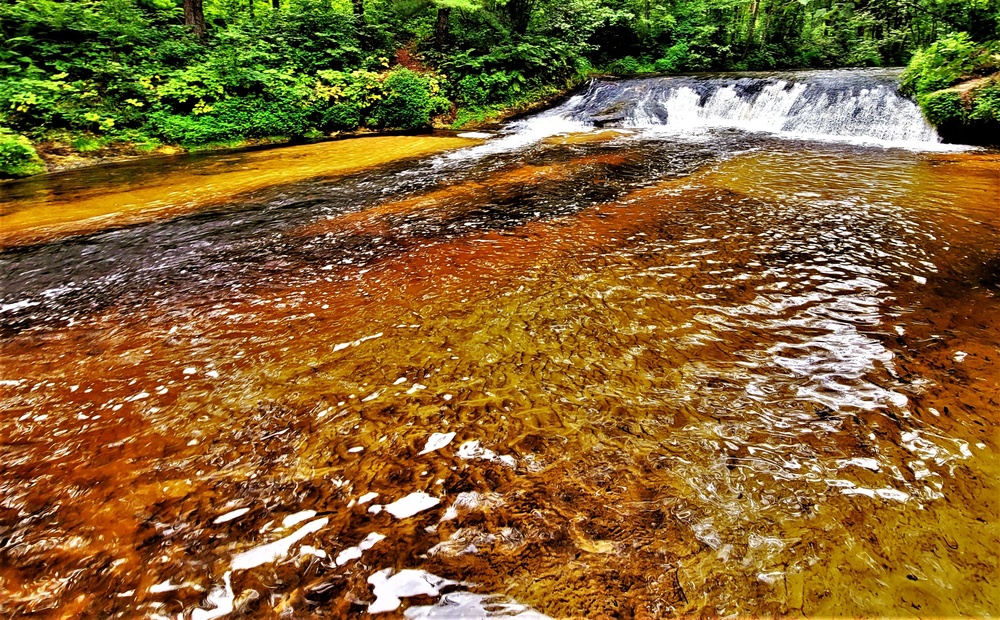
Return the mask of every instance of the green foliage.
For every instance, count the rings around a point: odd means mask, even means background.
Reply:
[[[668,48],[664,51],[663,56],[655,61],[654,66],[654,70],[658,72],[673,72],[686,70],[689,66],[690,52],[690,48],[687,42],[681,41]]]
[[[970,74],[984,74],[999,64],[998,45],[988,43],[1000,30],[1000,0],[742,0],[364,0],[364,16],[359,20],[351,0],[281,0],[277,9],[270,0],[204,0],[207,35],[199,39],[184,24],[180,0],[17,0],[0,3],[0,124],[33,141],[60,140],[83,152],[124,140],[153,148],[164,142],[192,146],[355,130],[362,127],[412,129],[429,126],[431,119],[457,109],[456,124],[481,120],[576,84],[598,68],[623,75],[659,72],[903,64],[920,47],[906,74],[906,88],[921,97]],[[970,122],[994,114],[995,89],[965,102]],[[934,100],[932,114],[945,113],[945,100]]]
[[[1000,48],[996,43],[989,45],[981,45],[974,42],[967,33],[961,32],[943,38],[915,54],[901,77],[901,85],[903,92],[919,96],[952,86],[965,78],[1000,68],[1000,61],[995,54]]]
[[[1000,100],[1000,78],[994,78],[985,85],[974,90],[971,94],[971,111],[968,117],[972,120],[992,126],[995,132],[1000,133]]]
[[[955,91],[941,90],[922,96],[920,102],[925,115],[930,122],[936,126],[942,126],[953,123],[964,123],[967,119],[968,114],[964,106],[961,94]]]
[[[523,74],[517,71],[497,71],[489,74],[485,73],[467,75],[460,80],[456,89],[457,97],[460,103],[474,107],[481,107],[504,103],[521,94],[526,88],[527,80]]]
[[[619,75],[634,75],[647,73],[651,73],[658,70],[648,57],[639,58],[635,58],[630,55],[609,64],[607,68],[607,72]]]
[[[379,129],[416,129],[429,126],[434,106],[432,102],[432,89],[437,89],[431,80],[408,69],[401,68],[389,73],[383,84],[385,94],[384,98],[376,104],[370,117],[372,123]]]
[[[952,88],[962,82],[1000,71],[1000,41],[976,43],[966,32],[946,36],[913,56],[901,79],[901,91],[915,96],[927,120],[934,125],[945,140],[969,143],[994,144],[1000,143],[1000,87],[997,76],[982,83],[972,82]]]
[[[27,138],[23,136],[15,134],[7,129],[0,127],[0,178],[17,178],[40,173],[44,171],[44,166],[36,151]]]
[[[558,87],[550,86],[522,92],[519,96],[513,96],[507,99],[502,103],[491,104],[482,106],[469,106],[459,107],[456,111],[455,118],[451,126],[455,129],[459,129],[494,122],[512,109],[524,111],[541,102],[556,96],[562,92]]]
[[[362,109],[356,102],[345,102],[343,103],[333,103],[318,110],[317,126],[331,132],[346,131],[351,131],[356,129],[362,124]]]

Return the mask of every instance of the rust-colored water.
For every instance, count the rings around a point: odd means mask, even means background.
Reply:
[[[317,177],[355,172],[389,162],[471,145],[477,141],[456,137],[375,136],[367,138],[211,156],[162,158],[158,165],[147,161],[90,171],[82,175],[73,173],[35,179],[15,185],[0,185],[0,248],[51,240],[55,238],[174,216],[221,203],[256,190]]]
[[[998,614],[1000,330],[1000,157],[991,153],[931,154],[729,136],[711,144],[622,137],[542,142],[513,153],[390,164],[324,180],[322,170],[212,203],[211,209],[0,253],[3,278],[0,446],[0,615],[52,617],[347,617],[391,607],[405,576],[419,584],[385,617],[481,617],[486,611],[587,618],[655,618],[675,615],[982,616]],[[92,194],[115,195],[83,170],[74,178]],[[409,517],[396,509],[404,497],[428,506]]]

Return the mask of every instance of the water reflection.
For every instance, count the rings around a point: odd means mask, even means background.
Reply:
[[[685,144],[642,135],[608,134],[599,139],[538,142],[523,152],[483,151],[460,166],[443,159],[356,176],[283,185],[209,211],[3,252],[3,397],[0,520],[0,612],[107,617],[350,614],[660,617],[672,614],[944,615],[996,613],[997,471],[995,418],[1000,314],[993,268],[1000,251],[995,154],[942,155],[769,141],[731,133]]]

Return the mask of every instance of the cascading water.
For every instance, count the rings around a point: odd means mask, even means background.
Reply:
[[[676,133],[691,133],[720,128],[769,133],[785,136],[899,144],[932,145],[940,142],[937,132],[926,121],[915,103],[899,94],[896,84],[897,72],[893,70],[855,71],[730,74],[594,81],[586,91],[536,119],[550,125],[556,119],[588,126],[654,130]]]

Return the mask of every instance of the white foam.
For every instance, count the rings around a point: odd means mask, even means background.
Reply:
[[[299,523],[312,518],[317,514],[315,510],[304,510],[284,517],[282,521],[282,527],[289,528]]]
[[[471,460],[476,459],[490,461],[498,461],[507,466],[512,468],[516,466],[516,461],[512,456],[506,455],[498,455],[494,452],[481,446],[480,440],[474,440],[463,443],[459,448],[458,453],[459,458],[466,460]]]
[[[324,517],[310,522],[289,536],[265,545],[260,546],[239,554],[233,558],[231,565],[233,570],[245,570],[282,559],[288,555],[291,546],[310,534],[320,530],[328,524],[329,519]]]
[[[181,585],[175,585],[169,579],[165,581],[154,585],[150,587],[148,591],[153,594],[156,594],[174,591],[180,589]]]
[[[413,493],[390,504],[384,506],[384,510],[388,512],[398,519],[402,519],[410,517],[420,512],[437,506],[441,500],[424,492],[421,491]]]
[[[878,460],[872,458],[858,457],[847,459],[842,459],[838,461],[838,467],[843,468],[843,467],[852,466],[860,467],[866,469],[877,472],[880,471],[881,466]]]
[[[520,151],[547,138],[560,135],[591,132],[595,129],[588,124],[571,119],[565,113],[582,100],[582,96],[575,96],[561,106],[529,118],[513,122],[505,127],[501,136],[493,139],[483,144],[450,152],[437,158],[434,163],[440,167],[446,167],[450,165],[497,154]]]
[[[434,575],[422,570],[406,569],[394,574],[392,568],[386,568],[375,573],[368,578],[368,583],[374,586],[375,601],[369,605],[368,612],[372,614],[388,612],[398,609],[402,602],[401,599],[420,595],[438,597],[442,588],[452,585],[460,585],[460,583]]]
[[[383,331],[373,335],[363,337],[356,340],[337,344],[334,346],[333,351],[336,352],[352,346],[357,346],[367,341],[379,338],[383,336]]]
[[[231,584],[231,574],[228,570],[223,576],[224,582],[224,588],[217,587],[212,590],[207,597],[206,602],[212,607],[208,609],[197,608],[191,612],[191,620],[212,620],[226,616],[234,611],[235,596]]]
[[[834,75],[812,75],[803,73],[782,79],[758,79],[754,94],[749,95],[728,78],[699,79],[697,86],[688,78],[655,78],[621,81],[594,81],[586,92],[543,114],[583,119],[589,123],[612,108],[620,108],[621,118],[612,120],[641,133],[641,137],[694,140],[711,139],[712,131],[722,128],[769,134],[788,139],[847,143],[860,145],[921,151],[961,151],[975,148],[961,145],[944,144],[913,101],[899,95],[891,79],[873,74],[866,83],[851,85]],[[865,80],[864,72],[854,71],[854,77]]]
[[[495,493],[489,492],[485,494],[481,494],[475,491],[462,492],[457,495],[452,505],[448,507],[440,520],[442,522],[452,520],[459,516],[459,511],[466,512],[470,512],[482,506],[488,508],[492,508],[501,505],[503,501],[500,495]]]
[[[362,558],[363,552],[371,548],[376,544],[386,538],[385,536],[374,532],[369,534],[356,546],[350,547],[345,549],[338,554],[335,561],[338,566],[344,566],[347,562]]]
[[[874,489],[853,486],[841,489],[841,493],[848,495],[863,495],[872,498],[879,497],[883,499],[895,501],[904,502],[911,496],[908,493],[890,488],[884,488]]]
[[[243,508],[239,508],[219,516],[212,522],[215,524],[221,524],[238,518],[246,514],[250,511],[250,508],[245,507]]]
[[[299,555],[302,556],[310,555],[321,558],[326,558],[327,554],[324,550],[308,545],[303,545],[299,550]]]
[[[449,445],[456,435],[455,431],[449,433],[435,433],[431,434],[427,441],[423,450],[418,454],[427,454]]]
[[[413,606],[405,610],[404,615],[409,620],[430,619],[486,620],[492,618],[512,618],[522,620],[550,620],[549,617],[506,597],[498,595],[486,595],[463,591],[445,594],[435,605]]]
[[[24,300],[13,303],[0,305],[0,313],[9,312],[40,305],[41,302],[35,302],[28,300]]]

